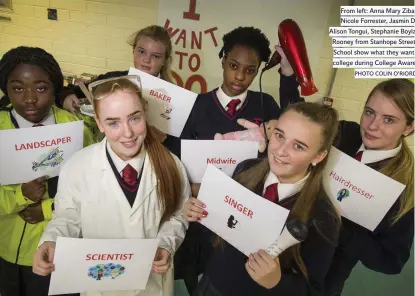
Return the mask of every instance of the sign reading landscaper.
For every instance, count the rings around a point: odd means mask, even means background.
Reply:
[[[62,164],[76,152],[83,148],[83,121],[79,121],[62,124],[57,124],[39,127],[12,129],[0,131],[0,168],[0,184],[3,185],[26,183],[44,175],[54,177],[58,175]]]

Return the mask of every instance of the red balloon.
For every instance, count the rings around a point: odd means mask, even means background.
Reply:
[[[301,87],[301,94],[304,96],[309,96],[317,92],[318,90],[314,84],[311,70],[304,40],[302,33],[297,23],[291,19],[286,19],[280,23],[278,33],[280,44],[290,63]]]

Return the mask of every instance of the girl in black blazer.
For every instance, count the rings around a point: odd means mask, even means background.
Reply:
[[[359,124],[352,122],[341,122],[339,137],[336,145],[339,149],[370,167],[407,186],[405,190],[393,205],[376,229],[372,232],[345,218],[342,218],[343,226],[334,259],[326,281],[325,295],[330,296],[341,295],[344,284],[358,261],[371,270],[387,274],[399,274],[409,258],[414,236],[414,168],[413,156],[404,138],[413,133],[414,127],[414,84],[406,79],[392,79],[380,83],[373,89],[369,95]]]
[[[325,296],[336,296],[341,294],[345,282],[359,261],[366,267],[372,270],[386,274],[399,274],[409,258],[414,236],[414,168],[413,155],[404,138],[414,133],[414,83],[407,79],[392,79],[381,82],[371,91],[366,102],[359,124],[354,122],[340,121],[338,137],[336,141],[336,147],[342,151],[383,174],[405,185],[405,190],[393,205],[376,229],[372,232],[343,217],[342,226],[339,238],[339,243],[329,272],[326,280],[325,291]],[[295,100],[299,100],[298,85],[292,85]]]
[[[289,219],[298,219],[308,226],[309,233],[306,241],[288,249],[275,259],[262,250],[248,257],[219,237],[202,279],[194,295],[201,296],[224,296],[301,295],[322,295],[324,280],[331,263],[336,246],[340,220],[333,206],[322,188],[322,172],[326,163],[328,153],[335,137],[338,126],[336,110],[312,103],[300,103],[292,105],[281,115],[269,144],[267,158],[243,161],[235,170],[234,179],[247,188],[275,203],[290,210]],[[209,206],[192,197],[185,205],[184,212],[186,220],[197,221],[208,215]]]

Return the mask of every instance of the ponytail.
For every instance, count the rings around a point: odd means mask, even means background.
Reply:
[[[147,124],[147,134],[144,143],[146,149],[157,178],[158,183],[157,188],[158,197],[164,210],[162,221],[163,222],[169,219],[174,213],[176,211],[181,199],[183,190],[183,179],[177,165],[176,161],[170,153],[161,143],[157,138],[157,134],[152,127]]]
[[[413,172],[414,164],[413,155],[406,142],[405,139],[402,139],[402,147],[398,154],[388,162],[386,166],[379,170],[379,172],[407,186],[406,187],[403,192],[400,198],[400,204],[399,209],[397,213],[392,219],[392,225],[394,224],[414,207],[414,170]]]
[[[398,154],[389,161],[386,166],[379,170],[379,172],[407,186],[406,187],[401,195],[399,199],[400,204],[399,209],[395,216],[392,219],[391,224],[393,225],[407,213],[414,208],[414,162],[413,155],[406,142],[405,138],[402,136],[400,140],[402,147]],[[383,81],[376,85],[369,95],[366,103],[366,105],[374,93],[380,92],[391,100],[403,113],[406,119],[406,125],[409,126],[414,123],[414,83],[407,79],[398,78]]]
[[[147,134],[144,142],[144,146],[149,156],[149,158],[157,179],[157,191],[159,200],[163,210],[162,222],[168,220],[174,213],[181,202],[183,191],[183,179],[177,163],[174,158],[166,148],[161,143],[166,137],[153,127],[146,123]],[[90,100],[93,104],[96,117],[99,118],[99,105],[103,98],[116,91],[127,91],[137,94],[137,100],[139,100],[145,111],[148,106],[142,95],[141,90],[135,83],[125,78],[118,78],[116,79],[110,79],[97,86],[92,92]],[[87,90],[85,93],[89,93]]]
[[[310,165],[309,176],[306,181],[290,212],[288,219],[297,219],[306,224],[312,223],[314,228],[326,239],[331,242],[330,234],[326,235],[318,224],[313,218],[315,205],[319,199],[327,203],[333,217],[333,221],[332,225],[340,225],[340,217],[335,209],[328,196],[324,193],[323,186],[323,171],[327,162],[327,156],[315,166]],[[319,152],[327,151],[328,154],[335,138],[338,128],[338,116],[336,110],[314,103],[309,103],[304,102],[295,104],[289,106],[284,112],[296,112],[305,116],[313,122],[318,123],[321,127],[321,147]],[[269,159],[267,157],[256,165],[238,174],[234,179],[243,186],[252,191],[257,191],[259,185],[264,183],[270,171]],[[282,266],[287,267],[291,267],[293,261],[307,280],[308,274],[300,253],[301,244],[297,244],[284,251],[279,257]],[[217,238],[214,245],[218,245],[222,240]]]

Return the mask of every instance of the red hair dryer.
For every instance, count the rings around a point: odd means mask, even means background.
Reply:
[[[279,24],[278,35],[281,46],[289,61],[293,69],[301,88],[301,95],[305,96],[309,96],[317,92],[318,90],[314,84],[310,67],[303,35],[297,23],[291,19],[286,19]],[[270,60],[263,69],[262,72],[272,68],[281,62],[281,56],[275,51]]]

